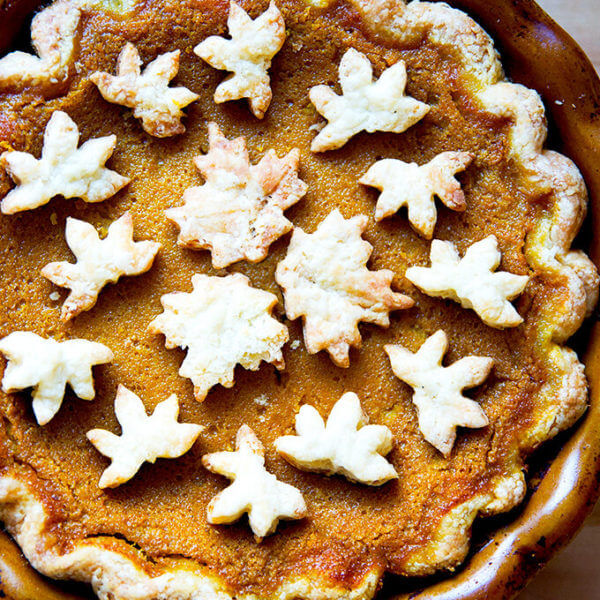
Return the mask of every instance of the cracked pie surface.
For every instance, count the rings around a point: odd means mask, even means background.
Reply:
[[[572,161],[546,147],[545,110],[537,92],[506,81],[490,38],[469,16],[442,3],[395,0],[341,0],[328,3],[206,0],[56,1],[33,17],[30,48],[0,56],[0,288],[0,517],[33,567],[49,577],[90,582],[100,599],[367,599],[376,595],[386,573],[415,577],[455,568],[466,558],[474,518],[509,511],[525,498],[527,458],[537,446],[576,422],[587,407],[587,383],[577,355],[566,344],[597,300],[598,274],[586,255],[570,247],[584,216],[587,197],[582,177]]]

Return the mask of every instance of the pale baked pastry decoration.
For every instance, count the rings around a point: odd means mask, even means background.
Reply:
[[[351,481],[368,485],[378,486],[398,477],[394,467],[383,457],[392,450],[392,434],[388,427],[380,425],[369,425],[369,419],[362,410],[358,396],[351,392],[346,392],[334,405],[325,424],[323,419],[315,408],[306,404],[301,407],[295,419],[296,434],[279,437],[275,442],[275,448],[280,455],[299,469],[323,473],[328,475],[341,474]]]
[[[194,53],[216,69],[232,72],[216,89],[213,100],[217,103],[247,98],[252,112],[257,118],[262,119],[270,104],[272,96],[268,71],[273,58],[282,47],[286,37],[284,19],[275,4],[271,2],[267,10],[253,21],[242,7],[231,1],[228,19],[228,26],[231,40],[218,36],[210,36],[194,48]]]
[[[464,211],[466,207],[465,197],[459,182],[454,177],[456,173],[467,168],[474,158],[469,152],[442,152],[428,163],[422,166],[394,159],[385,159],[375,162],[358,182],[376,188],[382,192],[379,197],[376,205],[375,220],[379,221],[394,214],[403,206],[407,206],[409,223],[424,237],[431,240],[437,219],[437,213],[434,199],[436,195],[449,209],[456,211]]]
[[[134,117],[141,119],[144,130],[151,135],[157,137],[167,137],[183,133],[186,129],[180,120],[184,115],[182,109],[200,97],[185,87],[169,87],[169,83],[176,75],[179,69],[180,50],[162,54],[147,65],[142,73],[141,68],[141,60],[138,51],[134,45],[128,42],[123,48],[118,58],[116,76],[103,72],[95,72],[90,77],[91,81],[96,84],[103,98],[109,102],[132,108]]]
[[[100,488],[114,488],[131,479],[138,471],[144,462],[155,463],[157,458],[177,458],[187,453],[205,427],[195,424],[178,422],[179,406],[176,394],[157,404],[152,414],[148,416],[142,400],[123,385],[119,385],[115,399],[115,413],[122,431],[120,436],[103,429],[94,429],[87,432],[86,436],[100,453],[111,459],[111,464],[103,472],[98,484]]]
[[[465,308],[472,308],[487,325],[497,328],[514,327],[522,323],[523,319],[510,302],[523,292],[529,280],[529,276],[517,275],[507,272],[495,272],[501,262],[501,253],[498,248],[498,240],[493,234],[469,246],[462,259],[454,244],[448,241],[433,240],[430,251],[431,267],[414,266],[407,269],[405,277],[429,296],[451,299],[459,303]]]
[[[92,366],[107,363],[113,361],[113,353],[109,348],[102,344],[82,339],[75,339],[59,342],[53,339],[47,339],[29,331],[16,331],[0,340],[0,352],[8,359],[2,382],[3,392],[13,392],[32,387],[32,408],[38,424],[45,425],[53,418],[60,408],[64,397],[66,385],[70,385],[76,395],[83,400],[93,400],[95,395]]]
[[[310,99],[318,112],[329,122],[312,141],[311,148],[312,152],[321,152],[341,147],[353,136],[363,130],[371,133],[377,131],[400,133],[405,131],[424,117],[430,109],[428,105],[405,95],[407,76],[405,63],[401,60],[385,70],[377,81],[373,81],[373,70],[369,59],[362,53],[350,47],[342,57],[339,67],[339,77],[342,95],[338,95],[329,87],[325,85],[316,86],[310,89]]]
[[[101,240],[95,228],[88,223],[71,217],[67,217],[65,235],[67,243],[77,260],[76,264],[64,261],[50,263],[41,269],[41,274],[55,284],[72,290],[62,306],[61,319],[67,321],[84,311],[92,308],[95,304],[102,288],[109,282],[115,282],[122,276],[138,275],[149,270],[160,247],[159,243],[149,241],[133,242],[133,221],[130,213],[126,212],[109,226],[106,237]]]
[[[393,292],[390,287],[394,274],[388,270],[371,271],[365,266],[372,252],[372,245],[360,237],[368,225],[368,218],[362,214],[345,220],[336,208],[320,224],[314,233],[308,234],[298,227],[294,229],[286,257],[277,266],[275,278],[284,291],[285,311],[291,320],[304,317],[304,339],[308,352],[313,354],[325,349],[330,355],[335,364],[341,367],[349,367],[349,346],[360,347],[361,339],[358,323],[362,320],[388,328],[390,311],[408,308],[414,304],[413,300],[402,294]]]
[[[130,179],[104,167],[105,163],[112,154],[116,144],[116,136],[112,135],[88,140],[78,148],[79,134],[77,126],[67,114],[61,111],[54,111],[45,129],[41,159],[36,159],[28,152],[6,151],[0,155],[0,167],[4,168],[17,185],[2,199],[1,210],[3,214],[10,214],[39,207],[47,203],[54,197],[60,195],[66,198],[80,198],[87,202],[100,202],[112,196],[127,184]]]
[[[20,51],[15,51],[8,54],[0,60],[0,89],[21,89],[28,86],[43,87],[62,83],[68,78],[69,66],[73,58],[74,40],[80,17],[80,9],[70,2],[57,2],[37,14],[31,22],[31,43],[38,56]]]
[[[278,298],[273,294],[250,286],[248,278],[238,273],[222,277],[197,274],[192,277],[193,292],[189,293],[177,292],[164,295],[160,298],[165,311],[150,323],[148,330],[152,333],[165,335],[167,348],[180,347],[187,350],[187,355],[180,368],[179,374],[190,379],[194,385],[194,393],[197,401],[203,401],[211,387],[217,384],[230,388],[234,386],[234,370],[237,363],[246,369],[256,371],[262,361],[274,364],[276,368],[283,369],[285,365],[281,349],[289,337],[287,328],[270,315]]]
[[[209,152],[194,159],[195,165],[205,178],[205,184],[186,189],[183,197],[184,205],[166,210],[165,215],[179,226],[178,244],[184,247],[210,250],[214,268],[222,268],[241,260],[258,262],[266,258],[271,244],[291,229],[293,224],[284,216],[284,211],[302,198],[306,192],[307,185],[298,178],[299,150],[295,148],[282,158],[278,158],[274,150],[269,150],[255,166],[250,164],[245,138],[241,137],[231,141],[224,137],[217,124],[211,122],[208,126],[209,134]]]
[[[399,344],[385,346],[384,350],[388,354],[394,374],[414,389],[412,401],[417,406],[419,427],[425,439],[446,457],[450,455],[456,436],[456,426],[479,428],[488,426],[488,418],[479,404],[463,395],[462,391],[480,384],[488,377],[493,365],[493,360],[487,357],[467,356],[446,367],[441,365],[448,346],[447,336],[444,331],[438,330],[425,341],[415,354]]]
[[[215,496],[210,502],[207,508],[207,521],[212,524],[227,524],[238,520],[244,513],[248,513],[248,521],[257,541],[274,532],[280,519],[302,519],[307,513],[306,505],[300,490],[279,480],[265,469],[264,447],[251,428],[243,424],[236,433],[236,451],[225,451],[208,454],[202,457],[202,463],[209,471],[223,475],[233,481],[231,485]]]

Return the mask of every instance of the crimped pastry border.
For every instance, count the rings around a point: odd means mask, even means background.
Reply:
[[[551,342],[551,355],[556,367],[553,378],[544,385],[536,400],[539,413],[520,450],[524,454],[573,424],[583,413],[587,405],[587,386],[582,365],[573,351],[563,346],[596,304],[598,293],[598,272],[585,253],[569,249],[585,215],[587,200],[585,185],[577,167],[566,157],[543,148],[547,133],[544,107],[537,92],[506,81],[491,38],[466,14],[441,3],[419,2],[406,3],[402,0],[350,0],[362,14],[366,24],[392,42],[427,37],[434,43],[448,47],[462,63],[469,86],[483,110],[512,120],[510,154],[529,177],[532,187],[552,198],[551,207],[527,238],[525,253],[530,266],[561,281],[563,292],[559,302],[548,299],[542,309],[547,325],[543,332],[544,340]],[[111,538],[93,538],[80,542],[69,552],[61,555],[54,550],[52,537],[44,530],[48,515],[28,479],[6,474],[0,478],[0,516],[32,565],[43,574],[58,579],[73,579],[89,582],[101,600],[116,597],[125,599],[160,598],[167,600],[209,599],[228,600],[234,596],[217,577],[201,571],[190,561],[181,559],[149,568],[146,559],[125,542]],[[490,515],[509,510],[522,501],[526,490],[522,458],[516,454],[513,471],[498,479],[492,491],[475,497],[455,507],[443,518],[436,534],[428,544],[408,556],[403,569],[407,575],[425,575],[444,568],[452,568],[463,561],[468,551],[471,526],[477,515]],[[373,598],[378,588],[384,571],[373,569],[366,574],[359,585],[349,589],[312,573],[286,581],[271,597],[280,600],[303,598],[307,600],[360,599]]]

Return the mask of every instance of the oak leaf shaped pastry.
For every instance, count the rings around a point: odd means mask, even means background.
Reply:
[[[88,140],[78,148],[79,132],[76,125],[67,114],[61,111],[54,111],[45,129],[41,159],[35,159],[29,152],[7,151],[0,155],[0,164],[17,184],[2,200],[1,211],[5,214],[10,214],[39,207],[47,203],[55,196],[60,195],[66,198],[80,198],[91,203],[103,201],[113,195],[127,184],[130,179],[104,167],[105,163],[112,154],[116,143],[116,136],[112,135]]]
[[[285,366],[281,349],[289,337],[287,328],[271,316],[271,310],[277,302],[277,296],[263,290],[252,288],[247,277],[237,274],[220,277],[197,274],[192,277],[193,291],[189,293],[179,292],[164,295],[160,298],[165,311],[151,322],[148,329],[152,333],[161,333],[165,335],[167,348],[181,347],[188,350],[178,374],[193,381],[196,400],[203,401],[211,387],[217,384],[232,388],[234,384],[234,369],[237,363],[249,370],[258,370],[261,361],[272,363],[280,370]]]
[[[309,93],[311,102],[328,123],[312,141],[311,148],[312,152],[320,152],[341,147],[352,137],[363,130],[371,133],[377,131],[401,133],[422,119],[430,109],[428,105],[404,95],[407,81],[406,64],[401,60],[385,70],[377,81],[373,82],[373,70],[369,59],[363,54],[350,47],[342,57],[339,67],[339,79],[343,95],[338,95],[327,85],[319,85],[312,88]]]
[[[223,475],[233,481],[231,485],[215,496],[210,502],[207,509],[207,521],[213,524],[226,524],[238,520],[244,513],[248,514],[250,527],[258,541],[274,532],[280,519],[300,519],[306,515],[306,505],[300,490],[279,480],[265,469],[264,448],[250,427],[242,424],[237,433],[235,451],[217,452],[203,456],[202,463],[211,472]]]
[[[439,330],[425,341],[417,352],[413,353],[399,344],[385,346],[394,374],[414,389],[413,402],[417,406],[419,427],[425,439],[446,457],[450,455],[456,436],[456,426],[480,428],[488,425],[488,418],[478,403],[464,396],[462,391],[480,384],[487,378],[493,365],[493,358],[473,356],[464,357],[447,367],[442,366],[442,360],[448,346],[447,337],[443,330]]]
[[[352,481],[369,485],[379,485],[398,477],[395,469],[384,457],[392,448],[392,435],[390,429],[381,425],[369,425],[367,417],[362,410],[358,396],[350,392],[343,395],[332,408],[326,424],[315,408],[305,403],[296,416],[295,424],[297,435],[280,436],[275,442],[275,448],[285,459],[299,469],[324,473],[329,475],[339,473]]]
[[[59,1],[40,12],[33,19],[31,25],[31,42],[37,56],[20,51],[15,51],[8,54],[0,60],[0,89],[21,89],[26,86],[45,87],[62,83],[67,79],[69,72],[69,64],[72,60],[74,47],[74,40],[80,17],[80,9],[70,2],[66,1]]]
[[[342,367],[349,367],[349,346],[361,347],[361,337],[358,327],[360,321],[370,322],[385,327],[389,326],[389,311],[408,308],[414,304],[413,300],[402,294],[393,292],[390,287],[394,273],[388,270],[371,271],[365,266],[372,252],[372,245],[361,238],[369,220],[363,215],[355,216],[346,221],[336,208],[322,222],[314,233],[309,234],[295,227],[286,257],[278,264],[275,277],[277,282],[284,290],[285,309],[289,319],[304,318],[304,340],[309,353],[316,353],[323,349],[327,350],[335,364]]]
[[[77,260],[76,264],[65,261],[48,263],[41,271],[42,275],[57,285],[71,290],[62,308],[61,319],[67,321],[84,311],[92,308],[96,302],[100,291],[108,282],[115,282],[123,275],[138,275],[149,270],[160,247],[159,243],[149,241],[133,242],[133,224],[131,214],[127,212],[109,226],[106,237],[102,240],[93,226],[83,221],[68,216],[65,233],[67,243]]]
[[[131,479],[138,471],[144,462],[155,463],[157,458],[178,458],[189,450],[205,427],[195,424],[178,422],[179,406],[176,394],[157,404],[152,414],[148,417],[142,399],[122,385],[118,385],[115,401],[115,413],[122,430],[120,437],[104,429],[94,429],[87,432],[86,436],[99,452],[111,459],[111,464],[103,472],[98,484],[100,488],[114,488]]]
[[[381,191],[376,207],[375,220],[379,221],[395,213],[405,205],[408,209],[408,218],[412,226],[425,238],[431,239],[437,219],[437,214],[434,197],[437,196],[449,208],[456,211],[464,211],[466,207],[465,197],[460,185],[453,175],[465,169],[473,161],[473,155],[466,152],[454,152],[450,151],[439,154],[427,164],[420,166],[415,163],[408,163],[394,159],[385,159],[375,162],[358,182],[374,187]]]
[[[285,40],[285,22],[280,12],[272,1],[268,10],[254,20],[235,2],[230,2],[230,10],[228,20],[230,40],[219,36],[211,36],[196,46],[194,52],[214,68],[233,72],[216,89],[213,100],[217,103],[244,98],[248,98],[252,113],[258,118],[263,118],[271,102],[272,94],[268,72],[272,59],[282,47]]]
[[[123,48],[118,58],[116,76],[103,72],[95,72],[89,77],[97,86],[103,98],[109,102],[132,108],[134,117],[141,119],[144,130],[151,135],[161,138],[183,133],[185,128],[180,119],[184,116],[182,109],[200,97],[185,87],[169,87],[169,83],[178,72],[180,51],[169,52],[161,55],[147,65],[142,74],[140,56],[135,46],[128,42]]]
[[[4,354],[8,361],[2,382],[2,391],[11,392],[33,387],[32,409],[39,425],[45,425],[53,418],[60,408],[64,397],[66,385],[70,385],[76,395],[83,400],[92,400],[95,396],[92,366],[107,363],[113,360],[113,352],[102,344],[82,339],[75,339],[62,342],[44,338],[32,332],[18,331],[10,334],[0,340],[0,353]]]
[[[430,296],[447,298],[458,302],[465,308],[472,308],[487,325],[497,328],[515,327],[524,321],[510,302],[524,290],[529,280],[528,276],[517,275],[507,272],[494,272],[502,260],[495,235],[491,235],[471,245],[461,260],[454,244],[447,241],[433,240],[430,251],[431,267],[409,267],[406,272],[406,278]]]
[[[178,239],[179,245],[190,248],[211,250],[213,267],[222,268],[241,260],[258,262],[266,258],[271,244],[291,229],[293,224],[284,216],[284,211],[305,195],[307,186],[298,177],[299,149],[294,149],[281,159],[272,149],[255,165],[250,164],[244,137],[230,141],[225,138],[216,123],[209,123],[209,151],[206,155],[195,157],[195,164],[205,178],[204,185],[187,189],[183,195],[184,205],[166,210],[165,215],[177,224],[181,230]]]

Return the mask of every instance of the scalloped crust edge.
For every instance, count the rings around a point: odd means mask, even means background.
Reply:
[[[585,411],[587,404],[587,386],[583,367],[574,352],[562,345],[580,326],[597,302],[599,279],[595,266],[583,252],[569,249],[586,212],[587,195],[583,179],[576,166],[566,157],[543,148],[547,133],[544,107],[537,92],[506,81],[491,38],[466,14],[441,3],[415,2],[406,5],[403,0],[352,0],[367,24],[389,40],[402,41],[427,36],[433,43],[448,47],[460,61],[475,96],[484,110],[512,121],[510,134],[512,158],[521,166],[538,192],[547,194],[553,201],[550,208],[527,238],[525,252],[528,263],[536,270],[562,282],[560,299],[548,298],[542,309],[547,325],[542,335],[551,343],[552,359],[556,367],[553,377],[541,389],[536,400],[539,413],[537,423],[528,433],[515,457],[513,472],[498,478],[490,492],[476,496],[454,507],[441,521],[436,533],[427,545],[410,554],[403,566],[406,575],[426,575],[441,569],[452,569],[464,560],[468,551],[472,523],[478,515],[488,516],[509,510],[523,500],[526,490],[521,456],[576,422]],[[203,599],[230,600],[233,596],[218,578],[190,567],[190,561],[173,559],[168,565],[145,569],[146,559],[125,542],[111,538],[111,548],[122,547],[122,551],[106,548],[99,537],[78,542],[68,553],[59,554],[52,548],[53,538],[45,529],[47,514],[33,487],[9,474],[0,477],[0,516],[32,565],[43,574],[56,579],[74,579],[91,583],[99,598],[186,600]],[[315,573],[288,580],[270,597],[279,600],[333,600],[337,599],[360,600],[373,597],[380,585],[383,569],[370,569],[358,584],[350,589]]]

